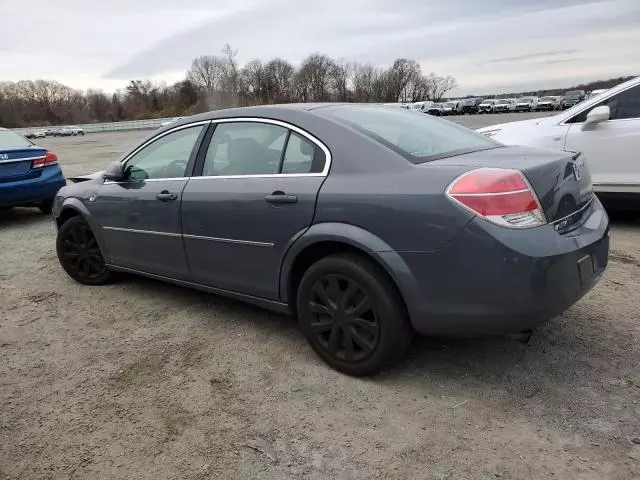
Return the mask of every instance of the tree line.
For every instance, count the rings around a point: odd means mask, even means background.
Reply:
[[[189,115],[214,109],[250,105],[298,102],[410,102],[424,100],[438,101],[458,86],[455,77],[423,73],[418,61],[402,58],[397,59],[389,66],[381,67],[368,63],[349,62],[334,59],[322,53],[311,54],[297,67],[280,57],[265,62],[256,58],[241,66],[237,59],[237,51],[226,45],[219,55],[200,56],[194,59],[183,80],[171,85],[143,80],[131,80],[124,89],[108,94],[100,90],[90,89],[84,92],[50,80],[0,82],[0,126],[17,127],[116,121]]]

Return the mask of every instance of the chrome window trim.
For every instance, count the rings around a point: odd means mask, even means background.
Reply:
[[[183,125],[177,126],[171,129],[161,133],[151,138],[138,147],[124,158],[121,162],[124,166],[131,158],[147,146],[162,138],[167,135],[187,128],[191,128],[197,126],[210,124],[212,120],[204,120]]]
[[[322,150],[325,156],[325,164],[322,172],[309,173],[275,174],[228,175],[222,176],[204,176],[180,177],[157,179],[148,179],[143,181],[147,182],[173,180],[192,179],[190,180],[207,179],[238,179],[261,178],[285,178],[308,177],[325,177],[328,175],[332,161],[332,156],[330,151],[326,145],[314,136],[299,127],[283,121],[266,118],[256,117],[235,117],[231,118],[212,119],[177,126],[150,139],[141,145],[128,155],[120,162],[124,165],[127,162],[142,149],[159,139],[173,132],[199,125],[227,123],[259,123],[270,124],[283,127],[297,133],[313,143]],[[113,184],[130,183],[128,182],[121,182],[105,181],[104,184]]]
[[[110,180],[105,180],[102,184],[124,184],[142,182],[149,182],[172,181],[182,180],[181,181],[187,180],[192,177],[170,177],[166,178],[153,179],[135,180],[130,180],[119,182],[114,181]]]
[[[313,173],[281,174],[237,175],[219,176],[211,176],[191,177],[194,178],[246,178],[293,177],[306,176],[327,177],[332,161],[331,153],[327,146],[314,136],[300,128],[287,122],[267,118],[255,117],[235,117],[231,118],[214,119],[210,122],[214,124],[225,123],[261,123],[270,124],[283,127],[299,134],[313,143],[322,150],[325,155],[325,164],[322,172]]]
[[[585,122],[568,123],[570,120],[588,110],[594,108],[598,104],[613,97],[629,90],[636,87],[640,87],[640,82],[637,82],[625,88],[614,92],[607,92],[610,94],[604,96],[596,102],[592,102],[579,111],[571,115],[570,115],[559,123],[557,125],[567,126],[576,125],[583,125]],[[640,119],[640,117],[633,117],[626,119],[611,119],[606,122],[616,122],[623,121],[636,120]],[[588,102],[589,98],[585,101]]]

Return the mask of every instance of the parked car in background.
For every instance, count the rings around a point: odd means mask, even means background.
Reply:
[[[161,122],[161,127],[164,127],[169,125],[184,118],[185,117],[177,117]]]
[[[493,109],[494,113],[506,113],[515,111],[516,106],[515,99],[511,99],[507,98],[508,99],[499,99],[494,105]]]
[[[61,127],[53,131],[52,136],[57,137],[73,136],[74,134],[72,129],[68,127]]]
[[[514,111],[519,112],[528,112],[533,111],[536,109],[538,101],[538,97],[520,97],[522,98],[516,99],[515,104]]]
[[[421,112],[426,113],[428,109],[434,102],[430,101],[421,101],[413,103],[411,109],[416,111],[420,111]]]
[[[44,130],[28,130],[24,135],[25,138],[30,139],[42,138],[46,138],[46,134]]]
[[[538,111],[545,111],[562,110],[562,97],[552,96],[547,96],[545,97],[541,97],[537,103],[535,110]]]
[[[482,114],[483,113],[493,113],[495,105],[498,101],[497,99],[484,99],[478,106],[478,113]]]
[[[584,90],[572,90],[566,92],[562,102],[563,109],[566,109],[576,105],[581,102],[586,98],[586,94]]]
[[[461,102],[459,101],[450,101],[444,103],[441,109],[441,115],[456,115],[461,112]]]
[[[78,126],[70,126],[67,128],[69,128],[74,136],[76,135],[80,135],[84,136],[85,132],[83,128]]]
[[[56,192],[66,183],[59,166],[57,156],[43,148],[36,145],[21,135],[11,130],[0,128],[0,207],[27,206],[37,207],[44,213],[50,213]]]
[[[590,98],[596,95],[598,95],[607,91],[609,89],[596,89],[588,93],[588,98]]]
[[[595,191],[618,208],[640,208],[640,163],[637,156],[640,149],[640,76],[588,99],[559,114],[549,117],[502,124],[483,128],[479,131],[502,143],[510,145],[524,145],[583,153],[592,175]]]
[[[599,281],[608,262],[608,218],[592,190],[588,169],[581,167],[581,176],[567,178],[562,192],[571,198],[570,204],[559,197],[553,180],[578,163],[572,153],[505,146],[461,126],[412,111],[369,105],[340,104],[306,105],[250,107],[216,111],[184,119],[152,135],[103,172],[59,190],[54,206],[59,262],[70,277],[83,284],[97,285],[109,282],[114,271],[124,271],[232,297],[295,315],[312,348],[331,366],[351,376],[372,374],[396,361],[408,347],[413,332],[437,335],[482,335],[524,330],[543,323],[569,308]]]
[[[472,98],[470,99],[464,99],[461,101],[462,105],[462,109],[461,114],[478,114],[478,106],[483,102],[483,98]]]
[[[431,115],[437,116],[441,116],[444,105],[445,104],[441,103],[437,102],[438,103],[432,103],[427,109],[427,113]]]

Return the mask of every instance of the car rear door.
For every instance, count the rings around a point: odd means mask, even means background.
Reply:
[[[591,171],[593,183],[596,191],[615,192],[632,192],[640,193],[640,158],[638,154],[640,147],[640,85],[636,85],[616,94],[589,108],[569,120],[570,126],[566,139],[565,150],[584,152],[586,161]],[[610,120],[599,123],[589,129],[583,129],[586,116],[591,109],[606,104],[610,109]]]
[[[110,262],[117,266],[177,279],[188,279],[188,268],[183,245],[180,214],[183,190],[189,179],[200,143],[210,122],[206,121],[177,127],[161,134],[145,143],[124,161],[127,180],[120,182],[106,182],[98,187],[87,203],[91,213],[100,226]]]
[[[328,149],[312,136],[296,127],[273,120],[252,119],[248,120],[223,120],[218,122],[214,130],[205,155],[200,159],[202,176],[194,176],[183,191],[182,222],[185,247],[192,280],[197,283],[222,289],[275,300],[279,298],[279,274],[281,262],[287,247],[312,224],[317,194],[328,172],[330,157]]]

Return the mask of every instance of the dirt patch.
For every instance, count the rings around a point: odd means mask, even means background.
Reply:
[[[610,260],[616,262],[637,267],[640,267],[640,260],[633,256],[616,250],[611,250],[609,257]]]

